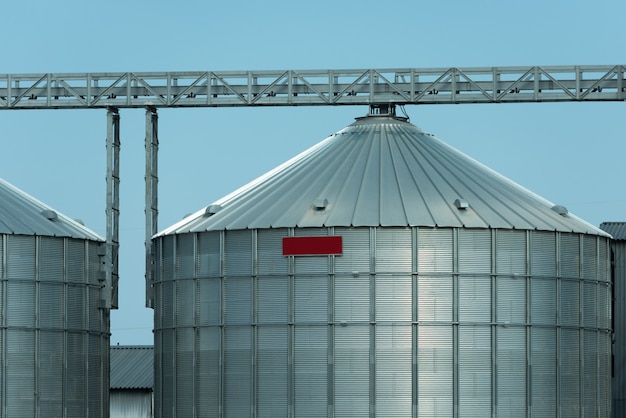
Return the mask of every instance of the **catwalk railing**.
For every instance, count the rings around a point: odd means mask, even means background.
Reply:
[[[626,65],[594,65],[590,66],[548,66],[465,68],[326,70],[150,72],[41,74],[0,74],[0,109],[39,109],[207,107],[328,105],[411,104],[502,103],[584,101],[624,101],[626,82],[624,75]]]

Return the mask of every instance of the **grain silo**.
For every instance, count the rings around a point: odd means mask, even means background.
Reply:
[[[100,308],[102,287],[99,249],[103,243],[102,239],[79,223],[57,212],[0,179],[0,417],[108,417],[108,385],[109,311]]]
[[[473,160],[382,106],[267,174],[156,235],[155,240],[155,409],[158,417],[482,417],[608,417],[610,412],[610,326],[609,235]]]

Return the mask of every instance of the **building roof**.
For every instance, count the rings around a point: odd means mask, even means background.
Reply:
[[[154,373],[153,369],[154,359],[154,350],[153,346],[112,346],[110,352],[110,389],[138,389],[151,390],[154,386]]]
[[[601,229],[608,233],[616,240],[626,240],[626,222],[604,222],[600,225],[600,229]]]
[[[207,231],[262,228],[343,226],[402,226],[496,228],[536,230],[549,230],[606,235],[603,231],[567,212],[566,208],[551,203],[481,164],[404,119],[386,115],[371,115],[362,118],[299,155],[236,191],[166,229],[157,235]]]
[[[0,178],[0,234],[33,235],[44,236],[67,237],[100,241],[104,241],[104,239],[78,222],[60,213]]]

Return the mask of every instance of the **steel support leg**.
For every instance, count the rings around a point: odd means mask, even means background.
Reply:
[[[158,116],[156,108],[149,106],[146,110],[146,135],[145,139],[146,161],[146,168],[145,181],[146,185],[145,206],[145,215],[146,219],[145,230],[146,269],[145,273],[146,283],[146,307],[154,308],[154,290],[153,286],[154,276],[154,247],[152,243],[152,238],[158,231]]]
[[[120,117],[117,108],[109,108],[107,114],[107,175],[106,179],[107,187],[106,210],[106,240],[105,261],[106,283],[107,290],[105,298],[107,308],[117,309],[118,305],[118,278],[119,230],[119,184],[120,180],[119,169],[120,133]]]

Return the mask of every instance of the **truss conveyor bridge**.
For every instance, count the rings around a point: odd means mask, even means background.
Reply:
[[[159,72],[39,74],[0,74],[0,110],[39,109],[107,109],[107,137],[106,282],[110,291],[106,307],[117,308],[119,228],[119,188],[120,108],[146,108],[146,233],[145,237],[146,255],[147,304],[151,301],[151,267],[153,256],[151,237],[158,232],[158,201],[157,197],[158,169],[158,108],[270,106],[367,105],[389,110],[392,105],[551,102],[623,101],[626,97],[625,65],[599,65],[595,66],[553,66],[462,68],[333,70],[231,71]]]

